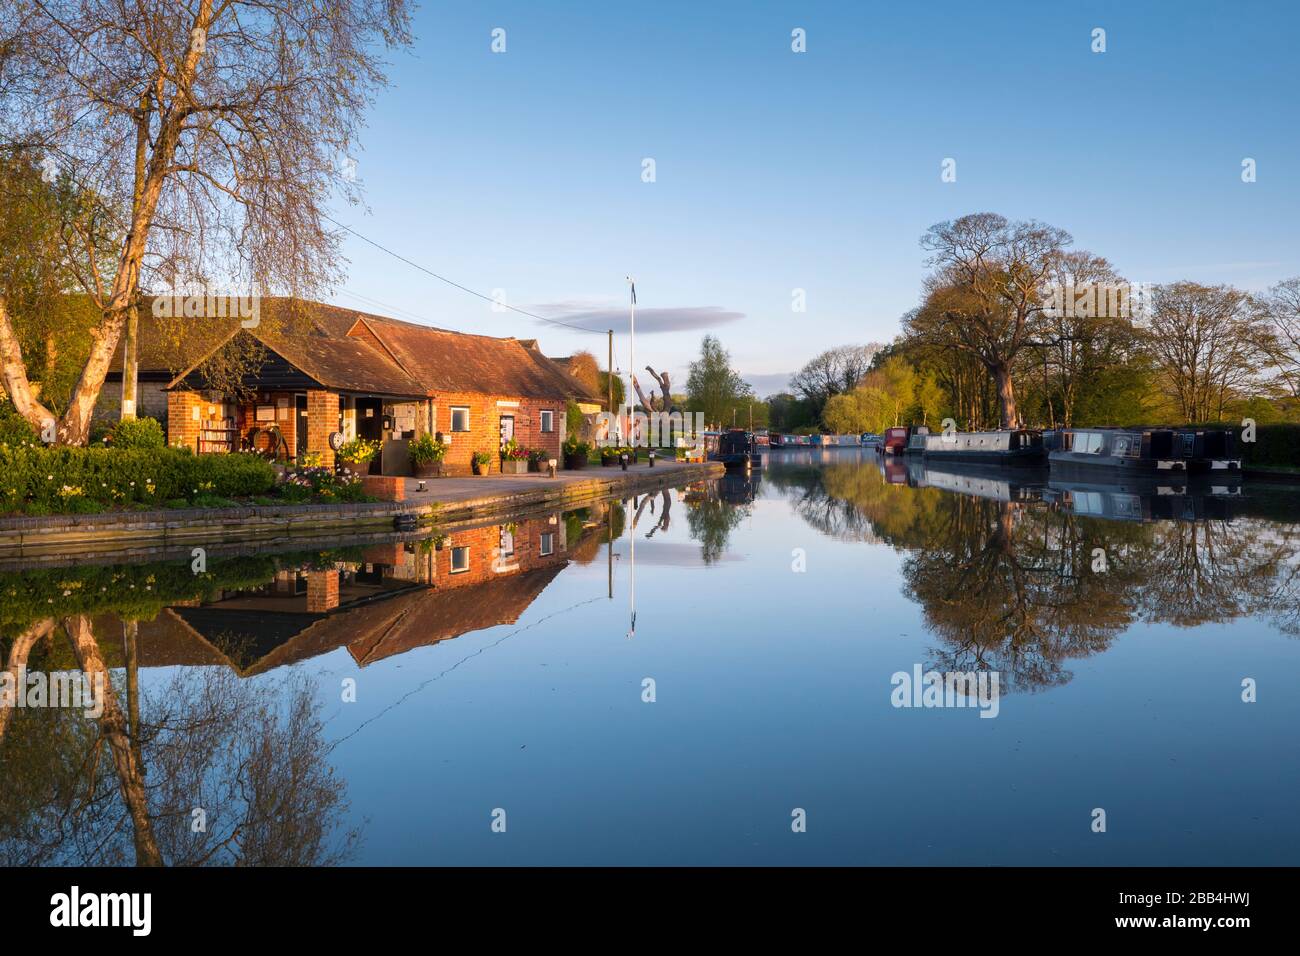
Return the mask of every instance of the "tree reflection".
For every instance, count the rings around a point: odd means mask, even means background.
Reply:
[[[1190,627],[1255,615],[1292,635],[1300,634],[1300,532],[1293,506],[1280,512],[1267,494],[1234,502],[1235,515],[1191,520],[1117,521],[1076,514],[1064,502],[1003,500],[887,483],[877,468],[850,462],[818,468],[775,469],[767,479],[790,491],[794,510],[817,531],[840,538],[884,542],[903,552],[904,594],[920,605],[926,628],[940,641],[929,665],[939,670],[998,669],[1007,690],[1033,691],[1070,681],[1069,661],[1106,650],[1117,637],[1138,622]],[[1179,513],[1204,514],[1204,501],[1193,492]]]
[[[701,557],[706,566],[720,560],[727,550],[731,533],[751,512],[751,505],[735,503],[726,496],[721,482],[714,481],[690,485],[685,495],[687,525],[691,538],[700,543]]]
[[[43,647],[11,645],[8,664],[20,648],[31,668],[57,669],[62,661],[56,642],[64,638],[82,674],[105,674],[103,710],[98,719],[65,707],[27,708],[9,711],[7,732],[0,741],[0,758],[8,783],[0,793],[0,865],[329,865],[344,861],[354,849],[358,834],[341,828],[347,807],[343,784],[331,769],[318,706],[309,682],[297,675],[277,683],[241,680],[226,667],[179,667],[167,682],[144,692],[137,691],[128,630],[127,667],[119,678],[130,690],[126,708],[109,675],[102,648],[88,616],[41,623]]]

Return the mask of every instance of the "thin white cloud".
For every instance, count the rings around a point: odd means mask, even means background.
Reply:
[[[707,330],[743,319],[746,314],[716,306],[648,307],[638,306],[636,312],[636,331],[638,336],[687,331]],[[528,311],[568,324],[597,331],[612,330],[619,333],[627,333],[630,323],[627,305],[612,306],[570,302],[566,303],[549,303],[531,306]]]

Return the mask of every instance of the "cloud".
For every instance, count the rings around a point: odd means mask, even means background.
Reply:
[[[746,318],[744,313],[728,310],[718,306],[691,306],[662,308],[637,306],[636,315],[636,331],[638,335],[646,335],[710,329]],[[613,330],[617,333],[628,333],[630,323],[627,305],[601,306],[578,303],[550,303],[532,306],[527,310],[553,320],[595,331]]]

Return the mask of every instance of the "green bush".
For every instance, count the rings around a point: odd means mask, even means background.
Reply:
[[[28,421],[17,414],[9,404],[5,403],[0,409],[0,444],[5,444],[16,447],[41,444],[38,432]]]
[[[110,442],[113,447],[121,449],[154,449],[164,447],[166,443],[165,436],[161,425],[156,419],[144,417],[119,421],[113,429]]]
[[[235,454],[196,456],[184,450],[168,448],[20,447],[0,445],[0,512],[24,511],[28,513],[70,513],[136,504],[158,506],[167,501],[204,495],[223,497],[247,497],[268,492],[275,485],[275,470],[269,463],[253,455]]]
[[[571,399],[566,403],[566,435],[575,439],[582,435],[585,422],[585,417],[578,403]]]

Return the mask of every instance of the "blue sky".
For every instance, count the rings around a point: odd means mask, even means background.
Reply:
[[[355,157],[367,208],[340,207],[339,220],[424,266],[488,295],[500,288],[511,305],[585,325],[626,302],[626,273],[638,282],[637,365],[672,368],[677,388],[705,330],[718,334],[737,368],[765,395],[824,347],[892,339],[902,314],[915,305],[926,264],[917,239],[933,223],[979,210],[1042,220],[1072,232],[1077,246],[1108,257],[1130,280],[1228,282],[1253,290],[1300,273],[1300,55],[1300,3],[1268,3],[602,3],[590,2],[435,3],[418,10],[413,49],[391,55],[391,85],[379,93]],[[348,237],[348,275],[334,302],[463,331],[539,338],[548,355],[589,347],[604,361],[605,340],[500,311]],[[957,182],[940,182],[941,162],[956,159]],[[807,53],[790,50],[794,28],[806,30]],[[1106,53],[1090,51],[1095,27],[1106,29]],[[492,29],[505,29],[506,53],[491,52]],[[1241,182],[1241,161],[1257,162],[1257,182]],[[795,288],[806,289],[807,312],[790,309]],[[642,182],[642,160],[654,158],[656,182]],[[615,339],[619,365],[627,370],[627,336]]]

